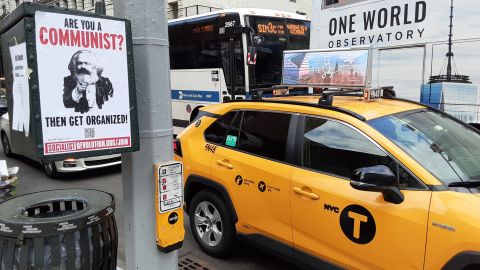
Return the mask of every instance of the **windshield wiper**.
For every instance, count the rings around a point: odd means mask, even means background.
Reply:
[[[472,188],[476,188],[480,187],[480,180],[472,180],[474,181],[457,182],[453,182],[448,185],[450,187],[457,187]]]

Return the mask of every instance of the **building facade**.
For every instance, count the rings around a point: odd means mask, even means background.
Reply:
[[[218,10],[232,8],[259,8],[274,9],[310,16],[312,7],[312,0],[264,0],[260,1],[256,0],[168,0],[168,7],[167,11],[169,19],[191,16]]]
[[[95,12],[95,2],[99,0],[35,0],[31,1],[19,0],[0,0],[0,4],[1,8],[0,15],[2,17],[11,12],[18,6],[24,2],[33,2],[50,5],[55,5],[61,7],[72,9]],[[113,15],[113,0],[105,0],[106,10],[106,15]]]
[[[440,82],[438,83],[426,84],[421,87],[421,102],[428,105],[448,113],[467,123],[479,123],[480,94],[478,85],[462,83],[456,83]]]
[[[167,11],[169,19],[191,16],[228,8],[260,8],[275,9],[310,16],[312,7],[312,0],[264,0],[260,1],[256,0],[168,0],[168,6]],[[35,2],[62,7],[93,12],[95,9],[95,2],[99,0],[32,0]],[[26,0],[0,0],[1,11],[0,16],[4,16],[12,11]],[[107,15],[113,15],[113,0],[105,0]]]

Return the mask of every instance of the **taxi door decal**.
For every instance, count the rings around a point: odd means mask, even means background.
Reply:
[[[350,239],[353,242],[359,244],[367,244],[373,240],[375,236],[376,232],[376,224],[374,219],[371,213],[365,208],[359,205],[350,205],[343,209],[340,215],[340,225],[342,230],[346,237]]]

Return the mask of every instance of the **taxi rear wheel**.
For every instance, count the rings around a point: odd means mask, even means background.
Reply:
[[[235,240],[235,228],[231,218],[227,213],[228,213],[224,203],[218,195],[211,191],[207,190],[202,190],[193,197],[189,211],[190,225],[192,232],[196,241],[202,249],[208,254],[215,257],[225,257],[229,255],[233,248]]]

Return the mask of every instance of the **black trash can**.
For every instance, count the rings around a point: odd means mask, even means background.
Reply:
[[[92,269],[116,269],[118,237],[114,213],[115,208],[113,195],[98,190],[73,189],[69,190],[55,190],[33,193],[17,197],[0,203],[0,269],[5,270],[15,269],[22,270],[38,269],[67,270],[79,269],[83,270]]]

